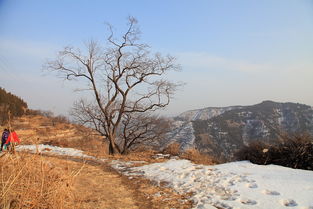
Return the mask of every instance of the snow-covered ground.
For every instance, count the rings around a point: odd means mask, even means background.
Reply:
[[[16,150],[19,151],[28,151],[32,153],[36,153],[37,151],[41,153],[43,153],[59,155],[75,157],[89,158],[94,159],[96,159],[92,156],[91,156],[83,154],[83,151],[71,148],[64,148],[55,146],[47,145],[39,144],[41,145],[22,145],[16,146]]]
[[[195,204],[195,208],[215,208],[214,206],[221,208],[277,209],[286,208],[313,209],[313,172],[273,165],[261,166],[245,161],[229,163],[212,166],[206,166],[194,164],[187,160],[171,159],[163,163],[157,163],[136,167],[132,167],[133,163],[116,160],[110,162],[113,167],[131,178],[133,175],[142,176],[157,182],[168,182],[167,186],[171,187],[181,193],[193,193],[192,198]],[[57,154],[86,157],[80,150],[65,148],[58,148],[49,146],[50,151],[45,151]],[[19,146],[18,150],[26,149],[36,151],[36,147]]]
[[[287,168],[280,166],[270,165],[266,166],[256,165],[246,161],[236,162],[211,166],[196,165],[186,160],[177,160],[173,159],[163,163],[158,163],[132,168],[130,174],[134,176],[136,170],[141,174],[150,179],[159,182],[169,182],[168,186],[173,188],[180,193],[186,193],[190,192],[194,193],[192,198],[196,204],[195,208],[211,208],[212,205],[224,208],[251,208],[274,209],[285,208],[287,207],[313,209],[313,172],[309,171]]]

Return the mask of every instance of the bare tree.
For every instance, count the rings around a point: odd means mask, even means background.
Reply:
[[[139,145],[153,146],[151,147],[155,146],[159,147],[160,145],[159,143],[166,139],[166,135],[170,130],[171,125],[170,120],[162,117],[153,116],[145,114],[140,113],[138,114],[126,114],[123,119],[119,139],[122,139],[119,141],[120,145],[122,154],[127,153],[130,149],[135,148]]]
[[[137,20],[129,16],[127,29],[120,39],[115,38],[112,26],[108,25],[110,33],[107,39],[107,47],[101,47],[97,42],[91,41],[87,45],[87,52],[84,54],[80,49],[76,49],[72,47],[66,47],[60,52],[55,60],[48,62],[46,67],[48,70],[55,71],[62,77],[68,80],[77,79],[84,79],[88,84],[88,88],[93,94],[93,101],[88,102],[83,100],[76,103],[74,107],[75,116],[80,123],[91,125],[109,141],[109,154],[125,152],[125,146],[128,147],[139,141],[138,139],[148,135],[137,131],[136,133],[140,135],[136,140],[135,132],[130,131],[137,122],[137,126],[145,126],[138,123],[142,119],[141,123],[145,122],[152,124],[152,118],[148,119],[143,117],[143,113],[150,113],[156,110],[167,106],[178,85],[165,79],[164,75],[169,71],[177,70],[181,67],[175,63],[175,58],[171,56],[163,56],[160,54],[151,54],[148,45],[139,43],[139,36],[140,32],[137,25]],[[122,139],[125,143],[116,143]]]

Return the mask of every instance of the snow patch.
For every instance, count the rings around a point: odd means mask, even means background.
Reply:
[[[66,148],[48,145],[41,144],[39,145],[22,145],[16,146],[16,151],[28,151],[32,153],[36,153],[38,151],[39,153],[43,153],[59,155],[65,156],[78,157],[94,159],[96,159],[95,157],[84,154],[83,155],[83,151],[71,148]]]

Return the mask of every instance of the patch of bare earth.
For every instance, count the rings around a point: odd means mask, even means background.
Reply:
[[[183,209],[192,208],[192,201],[187,200],[187,196],[176,193],[170,188],[164,187],[166,185],[161,185],[159,186],[150,181],[146,179],[138,178],[133,178],[131,182],[123,176],[124,182],[125,186],[126,185],[133,190],[138,192],[135,193],[135,198],[141,200],[145,199],[150,201],[148,202],[140,202],[141,205],[140,208],[162,208],[166,209],[173,208],[179,208]]]
[[[117,174],[113,172],[108,171],[102,166],[96,166],[85,164],[84,168],[81,172],[76,178],[73,184],[75,201],[77,209],[78,208],[139,208],[135,198],[133,198],[133,191],[129,190],[125,185],[123,185],[121,177]],[[80,163],[74,162],[69,162],[72,166],[77,167],[81,166]]]
[[[144,209],[149,208],[169,208],[181,208],[183,209],[192,207],[192,203],[188,201],[186,196],[177,194],[172,190],[168,188],[160,187],[149,181],[149,180],[137,177],[131,179],[118,173],[105,163],[100,163],[92,161],[85,161],[85,167],[80,174],[75,180],[74,185],[75,194],[74,196],[78,204],[79,208],[111,208],[140,208]]]

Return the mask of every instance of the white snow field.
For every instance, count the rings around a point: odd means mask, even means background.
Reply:
[[[167,186],[172,188],[180,193],[192,193],[191,198],[194,202],[194,208],[204,209],[219,208],[233,209],[238,208],[243,209],[247,208],[256,209],[279,209],[283,208],[304,209],[313,209],[313,171],[294,169],[273,165],[256,165],[246,161],[235,162],[211,166],[207,166],[194,164],[187,160],[171,159],[162,163],[156,163],[133,168],[133,162],[125,162],[118,160],[111,161],[112,167],[129,176],[130,180],[134,176],[141,176],[157,182],[167,182]],[[52,150],[46,152],[65,155],[87,157],[91,157],[82,153],[82,151],[69,148],[54,147],[46,145],[41,146]],[[17,150],[23,150],[36,151],[36,146],[19,146]]]

